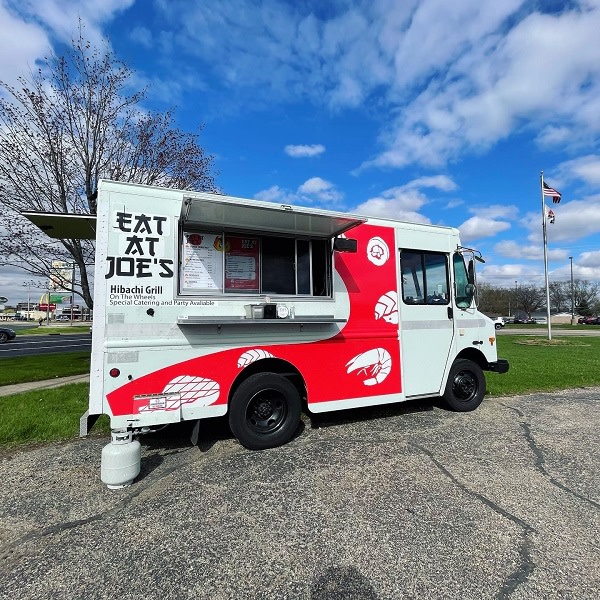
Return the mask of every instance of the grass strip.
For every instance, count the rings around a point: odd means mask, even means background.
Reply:
[[[90,351],[85,351],[79,352],[3,358],[0,359],[0,385],[9,385],[28,382],[46,380],[55,378],[90,373]]]
[[[49,389],[36,390],[4,397],[0,397],[0,405],[3,417],[0,421],[0,446],[14,446],[24,444],[57,441],[76,438],[79,434],[79,418],[87,410],[89,385],[85,383],[77,383]],[[110,432],[108,417],[103,416],[94,426],[93,430],[99,432]]]
[[[38,335],[61,334],[67,335],[68,334],[79,334],[84,333],[89,334],[91,324],[86,325],[68,326],[50,326],[42,325],[41,327],[36,324],[29,327],[24,327],[14,328],[18,336],[23,335]],[[9,323],[8,327],[11,327]]]
[[[497,338],[498,348],[498,356],[509,360],[510,368],[507,374],[486,373],[488,395],[515,395],[540,391],[549,391],[575,388],[600,386],[600,370],[597,365],[600,354],[600,337],[562,337],[549,340],[539,337],[501,335]]]

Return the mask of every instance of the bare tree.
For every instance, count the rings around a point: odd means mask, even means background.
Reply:
[[[574,306],[575,311],[582,315],[587,315],[598,314],[600,297],[600,284],[597,282],[590,282],[586,280],[574,280],[573,292]]]
[[[570,282],[549,282],[549,289],[551,308],[559,312],[570,312],[571,300],[571,295]]]
[[[504,315],[508,315],[514,307],[514,290],[509,288],[496,287],[486,283],[478,283],[478,306],[480,310],[489,316]]]
[[[545,306],[546,306],[545,288],[523,285],[525,286],[519,286],[516,292],[516,302],[515,315],[518,310],[522,310],[530,319],[533,312]]]
[[[41,67],[27,78],[20,78],[18,88],[0,81],[6,97],[0,97],[0,254],[8,265],[18,266],[33,275],[50,276],[51,259],[60,259],[75,264],[76,282],[71,288],[91,309],[92,298],[88,268],[93,262],[94,244],[86,240],[66,239],[53,243],[45,238],[20,215],[24,209],[48,212],[96,214],[98,180],[103,177],[124,181],[206,191],[217,191],[213,173],[213,156],[206,155],[199,143],[200,128],[194,135],[175,128],[172,113],[153,113],[142,110],[140,104],[145,96],[145,91],[126,94],[133,72],[114,55],[107,44],[101,49],[85,41],[81,25],[78,35],[64,56],[46,58]]]

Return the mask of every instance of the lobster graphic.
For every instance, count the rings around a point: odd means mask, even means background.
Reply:
[[[376,385],[384,381],[391,371],[392,361],[391,356],[388,351],[383,348],[376,348],[367,351],[356,356],[346,364],[347,372],[349,374],[354,371],[358,371],[356,375],[369,376],[362,381],[364,385],[369,386]]]

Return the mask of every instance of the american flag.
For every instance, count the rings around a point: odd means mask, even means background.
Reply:
[[[549,186],[544,182],[543,183],[543,195],[546,196],[551,196],[553,199],[553,203],[557,204],[560,203],[561,198],[562,194],[560,192],[553,188]]]

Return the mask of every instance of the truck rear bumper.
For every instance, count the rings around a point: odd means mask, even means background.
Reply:
[[[506,373],[509,369],[509,364],[508,360],[503,359],[499,359],[494,362],[488,363],[487,370],[498,373]]]

